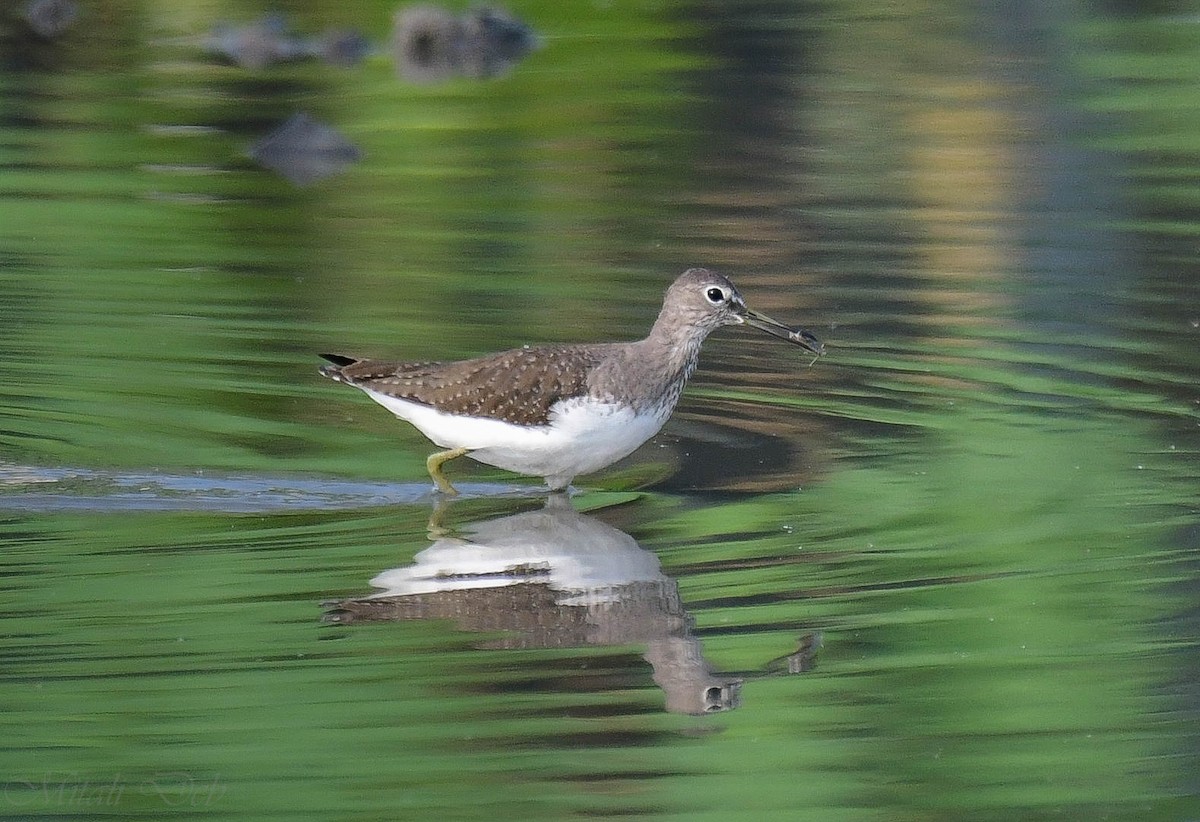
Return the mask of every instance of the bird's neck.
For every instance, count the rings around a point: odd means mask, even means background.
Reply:
[[[659,365],[664,383],[681,383],[686,381],[696,368],[702,343],[707,335],[698,333],[694,327],[667,321],[660,315],[647,337],[636,344],[645,360]]]
[[[620,353],[594,376],[599,380],[592,386],[598,393],[641,409],[656,412],[669,413],[678,400],[684,385],[696,368],[703,336],[696,334],[694,329],[681,329],[659,320],[645,339],[620,345]]]

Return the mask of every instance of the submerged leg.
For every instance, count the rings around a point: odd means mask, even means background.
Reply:
[[[441,468],[443,464],[453,459],[466,455],[470,449],[461,447],[431,454],[427,459],[427,469],[437,488],[440,492],[450,495],[457,495],[457,491],[443,474]]]

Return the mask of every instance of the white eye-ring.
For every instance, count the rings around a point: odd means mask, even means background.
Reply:
[[[717,305],[727,301],[728,297],[726,293],[723,289],[714,286],[706,289],[705,294],[706,299],[712,304]]]

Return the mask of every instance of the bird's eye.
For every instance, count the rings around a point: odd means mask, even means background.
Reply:
[[[724,291],[717,287],[710,287],[705,293],[706,298],[713,304],[718,304],[726,300],[726,295]]]

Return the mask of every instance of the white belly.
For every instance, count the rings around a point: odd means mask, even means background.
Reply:
[[[526,427],[487,418],[452,416],[427,406],[363,389],[371,398],[414,426],[439,447],[470,449],[469,456],[479,462],[522,474],[543,477],[552,488],[564,488],[575,476],[594,472],[628,455],[657,432],[669,416],[670,408],[653,415],[637,414],[627,407],[585,398],[578,398],[558,403],[551,411],[549,425]]]

